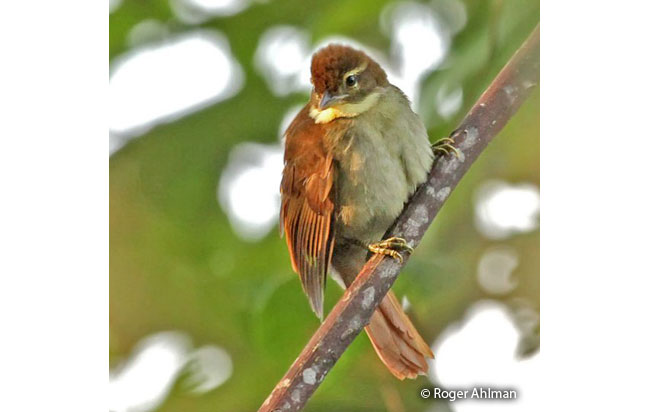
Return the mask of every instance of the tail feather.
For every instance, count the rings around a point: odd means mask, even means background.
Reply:
[[[402,380],[406,378],[412,379],[427,372],[428,366],[426,359],[435,357],[430,348],[420,335],[403,310],[391,289],[372,316],[369,324],[365,329],[377,354],[393,375]]]

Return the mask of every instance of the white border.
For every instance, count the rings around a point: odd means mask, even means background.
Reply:
[[[642,410],[649,404],[649,382],[651,337],[650,328],[652,282],[651,257],[651,195],[652,133],[648,124],[652,91],[650,85],[650,7],[648,3],[635,1],[607,2],[542,1],[542,28],[541,159],[541,351],[545,373],[541,382],[548,395],[541,410]]]
[[[0,12],[0,178],[0,280],[0,409],[8,411],[105,411],[108,368],[108,160],[107,152],[108,24],[108,3],[87,1],[26,2],[17,1],[4,3]]]

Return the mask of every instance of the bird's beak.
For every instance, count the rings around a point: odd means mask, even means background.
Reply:
[[[319,109],[322,110],[333,105],[334,104],[342,100],[346,96],[340,95],[332,95],[329,91],[325,91],[323,94],[319,104]]]

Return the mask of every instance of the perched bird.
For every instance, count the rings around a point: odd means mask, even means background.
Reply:
[[[303,288],[315,313],[323,319],[323,299],[326,277],[328,272],[345,288],[352,283],[366,261],[369,252],[386,254],[402,261],[400,252],[412,250],[401,238],[382,239],[383,235],[403,209],[405,203],[420,183],[424,182],[432,164],[434,156],[425,127],[417,115],[411,110],[409,100],[400,89],[388,82],[386,74],[379,64],[363,52],[346,46],[332,44],[316,52],[311,61],[311,78],[313,89],[309,102],[294,119],[285,133],[285,162],[281,187],[281,234],[285,233],[293,269],[299,274]],[[366,331],[379,357],[398,379],[413,378],[427,371],[426,358],[433,358],[432,352],[403,310],[391,289],[373,315]]]

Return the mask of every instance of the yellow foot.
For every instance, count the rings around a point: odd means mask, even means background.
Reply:
[[[431,145],[432,150],[436,154],[441,153],[445,156],[453,152],[455,156],[459,159],[460,155],[459,150],[452,145],[456,142],[451,137],[446,137],[440,139]]]
[[[414,249],[408,245],[405,239],[396,237],[392,237],[387,239],[368,245],[368,248],[372,253],[385,255],[390,256],[395,259],[401,263],[403,262],[403,256],[398,252],[405,251],[412,253]]]

